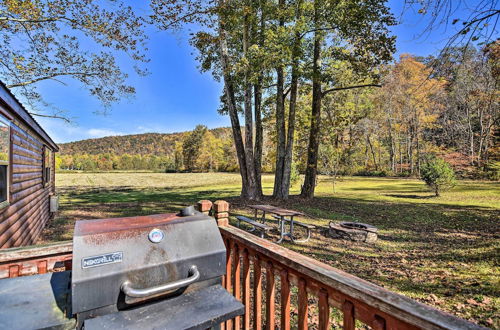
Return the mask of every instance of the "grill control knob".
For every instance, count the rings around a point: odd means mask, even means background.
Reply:
[[[164,234],[162,230],[155,228],[150,231],[148,235],[149,240],[154,243],[158,243],[162,241],[164,237]]]

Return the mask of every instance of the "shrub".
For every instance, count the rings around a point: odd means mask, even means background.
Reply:
[[[500,161],[489,163],[485,170],[487,177],[489,180],[493,180],[497,181],[500,180]]]
[[[368,170],[365,169],[358,171],[353,175],[358,176],[377,177],[385,177],[387,176],[387,172],[383,170]]]
[[[421,167],[420,172],[420,176],[423,181],[434,191],[436,196],[439,196],[441,191],[448,190],[452,188],[456,185],[455,173],[449,164],[442,159],[438,158],[433,158],[424,163]]]

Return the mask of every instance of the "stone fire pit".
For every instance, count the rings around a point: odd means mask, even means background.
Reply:
[[[377,239],[377,233],[378,229],[376,227],[366,224],[362,223],[348,222],[344,222],[338,223],[330,222],[328,231],[330,236],[334,238],[339,238],[370,243],[374,243]]]

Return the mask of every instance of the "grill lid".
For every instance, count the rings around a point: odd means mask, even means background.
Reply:
[[[76,221],[73,243],[72,303],[73,314],[103,308],[115,308],[121,304],[125,304],[137,298],[142,299],[156,296],[177,290],[193,283],[217,278],[225,273],[226,250],[218,228],[214,219],[201,213],[182,217],[175,214],[167,214],[137,217]]]

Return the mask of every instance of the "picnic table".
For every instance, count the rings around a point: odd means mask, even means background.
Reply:
[[[302,212],[277,207],[270,205],[250,205],[249,207],[255,210],[255,221],[259,221],[258,212],[261,210],[262,214],[260,221],[264,224],[266,220],[266,213],[276,215],[279,221],[280,238],[276,243],[281,243],[285,237],[289,237],[292,242],[300,242],[293,237],[294,221],[294,216],[305,216]],[[286,230],[285,222],[289,222],[289,232],[284,231]],[[310,228],[308,228],[308,235],[307,239],[302,241],[307,241],[310,236]]]

